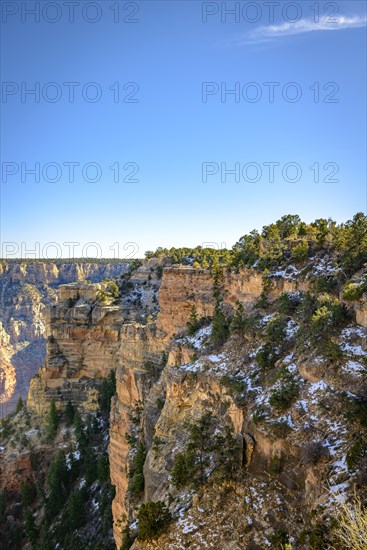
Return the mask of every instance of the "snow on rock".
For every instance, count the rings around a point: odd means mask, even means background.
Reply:
[[[287,324],[286,329],[287,338],[291,338],[297,333],[300,328],[299,324],[297,323],[292,319],[290,320],[289,320]]]
[[[289,265],[289,266],[282,270],[278,270],[271,273],[268,276],[272,278],[279,277],[286,279],[292,279],[296,277],[300,274],[300,271],[296,269],[297,268],[293,265]]]
[[[318,259],[317,263],[313,265],[311,270],[308,275],[309,277],[314,275],[319,276],[331,276],[337,274],[342,270],[334,265],[332,260],[327,256],[325,257]]]
[[[189,515],[187,518],[179,518],[178,522],[177,523],[178,527],[182,529],[182,533],[186,534],[194,531],[198,529],[198,527],[194,524],[192,520],[192,516]]]
[[[264,316],[263,316],[259,323],[261,326],[265,326],[275,315],[276,314],[268,314]]]
[[[361,376],[366,373],[366,367],[363,365],[355,361],[351,360],[349,360],[346,364],[342,366],[342,369],[347,372],[354,375]]]
[[[320,392],[324,392],[331,389],[331,387],[322,380],[318,381],[311,384],[310,385],[308,389],[308,392],[311,397],[311,402],[315,403],[316,400],[317,402],[317,394]]]
[[[348,340],[352,338],[363,338],[365,335],[365,331],[359,326],[355,326],[353,327],[348,327],[342,330],[341,335],[342,339]]]
[[[346,342],[345,342],[341,344],[341,349],[346,353],[365,357],[367,356],[367,352],[359,345],[352,345]]]
[[[187,336],[186,339],[190,345],[191,345],[196,349],[200,349],[203,345],[204,341],[208,339],[210,337],[212,329],[211,326],[207,326],[198,330],[196,334],[193,336]]]

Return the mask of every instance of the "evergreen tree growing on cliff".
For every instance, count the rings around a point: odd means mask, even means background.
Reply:
[[[73,425],[74,427],[76,440],[78,444],[78,447],[81,453],[84,454],[87,447],[88,440],[86,435],[80,415],[78,411],[76,411],[74,415]]]
[[[66,421],[68,426],[72,425],[74,420],[75,412],[74,406],[72,404],[70,400],[69,400],[66,407],[65,412]]]
[[[187,324],[188,330],[188,334],[192,336],[198,330],[199,326],[197,312],[196,307],[194,304],[191,308],[189,320]]]
[[[211,340],[214,345],[220,345],[224,343],[227,339],[229,334],[229,330],[227,320],[222,310],[221,302],[217,299],[212,322],[212,331]]]
[[[205,470],[209,463],[209,455],[213,447],[211,435],[212,417],[211,411],[207,413],[204,413],[197,423],[190,423],[189,428],[190,438],[187,447],[188,453],[193,453],[196,458],[198,480],[202,485],[205,481]]]
[[[155,502],[151,501],[140,506],[138,514],[138,540],[150,540],[156,538],[166,527],[171,520],[171,515],[164,502],[160,501]]]
[[[131,477],[129,487],[132,496],[135,497],[140,495],[144,489],[144,476],[143,469],[145,461],[146,455],[147,454],[143,443],[139,441],[136,452],[134,456],[132,467]]]
[[[120,550],[129,550],[132,545],[134,541],[134,538],[131,532],[131,530],[129,524],[128,524],[123,528],[122,533],[122,541],[121,545]]]
[[[46,420],[46,434],[47,438],[49,441],[53,440],[57,432],[58,425],[59,421],[58,413],[56,407],[55,401],[53,400],[52,400],[48,414]]]
[[[31,483],[26,479],[21,482],[21,494],[22,500],[25,505],[30,505],[33,501],[36,498],[37,494],[36,486],[32,483]]]
[[[22,396],[19,396],[16,407],[16,414],[18,414],[23,408],[23,401],[21,397]]]
[[[67,523],[68,527],[74,530],[80,528],[85,522],[85,505],[86,491],[85,487],[80,489],[76,489],[70,496],[66,510]]]
[[[171,474],[171,478],[173,483],[175,487],[180,488],[184,487],[194,480],[193,475],[195,469],[195,454],[192,452],[187,450],[184,452],[180,452],[175,455],[173,468]]]
[[[230,332],[239,334],[242,338],[244,332],[245,324],[245,319],[244,308],[243,304],[238,301],[237,300],[237,305],[236,310],[231,323],[230,326]]]
[[[205,471],[210,463],[210,454],[213,449],[212,432],[212,416],[210,412],[204,414],[196,422],[188,423],[187,425],[189,432],[189,439],[185,450],[175,455],[173,468],[171,474],[172,482],[176,487],[181,488],[187,485],[192,484],[196,485],[205,483]]]
[[[49,525],[47,520],[45,519],[42,524],[39,534],[39,537],[37,543],[37,550],[52,550],[54,549],[49,532]]]
[[[37,530],[31,510],[27,509],[25,513],[25,531],[24,529],[26,539],[34,546],[37,540],[38,534]]]
[[[233,426],[225,425],[224,434],[219,434],[215,437],[214,444],[217,455],[216,477],[217,477],[219,481],[229,481],[234,480],[242,465],[240,449],[232,427]]]
[[[100,393],[100,407],[103,412],[109,414],[111,405],[111,398],[115,395],[116,391],[116,380],[115,371],[111,370],[110,374],[103,381]]]
[[[67,492],[69,481],[68,472],[65,458],[65,454],[60,450],[51,464],[48,473],[49,496],[47,505],[47,509],[49,517],[54,517],[62,507],[67,496]]]

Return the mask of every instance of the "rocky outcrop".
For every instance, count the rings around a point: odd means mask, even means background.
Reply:
[[[0,348],[1,352],[0,375],[2,381],[0,389],[0,401],[7,413],[13,410],[19,395],[25,398],[29,388],[30,379],[44,362],[46,354],[45,337],[46,326],[45,317],[46,308],[57,301],[57,289],[59,285],[87,279],[94,282],[98,282],[107,277],[114,277],[124,272],[129,264],[125,262],[93,262],[33,261],[0,260],[0,321],[1,325]],[[4,334],[9,342],[4,346]]]
[[[47,353],[45,364],[31,381],[27,404],[27,410],[42,417],[54,399],[59,408],[64,408],[69,400],[82,411],[90,412],[98,409],[98,381],[108,376],[111,370],[116,369],[119,360],[121,313],[118,306],[103,305],[95,301],[101,285],[84,285],[60,287],[60,301],[49,308],[46,315]],[[71,305],[69,300],[78,295],[77,301]]]
[[[173,337],[185,332],[192,306],[195,305],[198,318],[211,318],[214,308],[213,279],[209,270],[188,267],[180,268],[164,268],[159,294],[159,311],[157,322],[140,328],[133,325],[125,325],[122,330],[120,359],[122,367],[116,372],[117,396],[112,403],[110,438],[110,453],[111,479],[116,488],[116,495],[113,502],[114,532],[117,549],[121,544],[122,518],[131,516],[133,510],[127,497],[129,481],[129,458],[131,450],[125,437],[135,428],[131,418],[133,409],[140,408],[146,412],[141,420],[147,449],[151,447],[153,436],[168,442],[166,451],[160,448],[161,461],[156,461],[152,449],[148,454],[145,466],[145,499],[159,499],[167,486],[168,466],[172,466],[173,447],[177,441],[170,431],[177,430],[181,420],[198,417],[199,411],[229,405],[228,414],[245,450],[246,460],[249,461],[253,450],[252,439],[243,430],[243,414],[228,396],[224,398],[224,390],[215,379],[206,376],[193,386],[185,372],[175,368],[191,362],[194,351],[190,346],[174,341]],[[224,273],[221,282],[221,292],[225,306],[233,310],[239,300],[249,311],[263,291],[263,276],[254,270],[243,270],[238,273]],[[148,392],[149,386],[142,367],[146,360],[158,361],[159,351],[167,351],[167,366],[160,378],[160,382]],[[293,292],[307,283],[279,278],[272,281],[270,295],[273,300],[283,292]],[[161,414],[157,408],[157,399],[166,400]]]
[[[129,262],[123,261],[111,261],[107,259],[96,262],[90,261],[73,261],[31,260],[0,260],[0,277],[6,276],[10,283],[18,282],[20,283],[37,284],[42,283],[46,285],[58,284],[67,284],[73,281],[78,281],[87,279],[94,283],[102,280],[107,277],[115,277],[121,274],[127,269]]]
[[[0,393],[1,397],[0,404],[0,417],[9,413],[12,409],[7,407],[7,402],[13,394],[16,386],[16,374],[14,366],[11,363],[12,347],[10,343],[10,337],[4,329],[2,324],[0,321]]]
[[[364,327],[367,327],[367,294],[365,293],[359,301],[353,303],[353,306],[356,313],[356,319],[357,323],[358,323]]]
[[[274,525],[282,525],[283,517],[306,516],[316,503],[326,507],[323,486],[327,472],[331,472],[327,481],[337,487],[346,479],[345,458],[349,444],[343,416],[339,414],[346,392],[357,392],[360,383],[357,372],[330,369],[330,364],[311,352],[296,357],[292,344],[297,326],[295,319],[287,320],[287,355],[275,367],[272,378],[263,380],[253,359],[262,342],[260,335],[274,312],[263,316],[256,335],[237,340],[233,337],[218,352],[210,342],[210,325],[206,325],[191,338],[184,331],[194,304],[199,318],[211,318],[214,306],[213,280],[208,270],[189,268],[165,268],[163,272],[159,294],[159,313],[156,319],[150,319],[158,282],[144,268],[135,277],[133,286],[118,305],[102,303],[99,298],[106,287],[82,283],[60,286],[60,302],[50,307],[46,317],[47,333],[47,358],[44,366],[32,381],[27,407],[33,414],[44,414],[53,399],[61,409],[70,400],[81,412],[96,411],[98,407],[99,385],[112,369],[116,370],[116,396],[112,399],[109,450],[111,480],[117,490],[112,506],[116,547],[121,548],[122,526],[135,518],[140,501],[162,500],[171,502],[171,510],[179,520],[172,526],[170,534],[157,543],[156,548],[175,544],[186,532],[180,532],[183,514],[191,507],[200,515],[199,498],[206,505],[216,498],[209,483],[202,496],[173,488],[170,478],[175,454],[185,449],[188,437],[187,424],[197,422],[204,412],[211,411],[218,433],[230,425],[237,441],[236,461],[247,483],[235,490],[248,510],[249,524],[256,523],[255,535],[243,530],[243,525],[234,521],[232,534],[219,534],[215,516],[208,515],[208,539],[218,537],[222,546],[240,548],[253,543],[255,548],[262,547],[274,532]],[[249,313],[263,291],[263,278],[255,270],[243,270],[238,273],[224,273],[220,285],[221,296],[228,312],[240,301]],[[274,377],[279,366],[295,378],[299,394],[289,405],[289,411],[278,411],[268,402],[273,392],[279,390],[283,379]],[[144,468],[145,487],[140,499],[131,496],[129,486],[137,440],[143,444],[147,452]],[[302,463],[302,447],[313,442],[315,435],[323,439],[326,456],[328,447],[333,450],[329,462],[318,458],[318,465]],[[308,289],[307,281],[272,277],[268,297],[272,302],[282,293]],[[360,353],[360,328],[352,327],[345,332],[342,347],[352,353]],[[138,293],[142,319],[146,317],[145,323],[132,322],[127,303]],[[325,407],[331,407],[333,421],[326,417]],[[233,515],[240,502],[234,499],[233,503]],[[149,548],[137,541],[134,548]],[[357,358],[354,354],[351,364],[355,370]],[[298,528],[290,519],[289,530]]]

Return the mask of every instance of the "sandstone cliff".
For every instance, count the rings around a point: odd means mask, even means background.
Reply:
[[[304,277],[284,272],[269,273],[267,280],[256,270],[223,271],[219,291],[223,309],[230,319],[241,302],[248,325],[243,334],[234,333],[225,343],[214,345],[211,339],[214,305],[214,281],[209,269],[166,267],[160,280],[155,273],[156,263],[143,266],[121,285],[122,296],[117,304],[109,296],[101,302],[106,286],[80,283],[59,286],[60,301],[49,308],[46,318],[47,332],[47,358],[44,366],[32,380],[27,409],[41,421],[52,400],[62,410],[70,400],[82,413],[98,412],[100,383],[112,369],[116,371],[116,396],[112,399],[109,450],[110,476],[116,492],[112,505],[115,546],[120,549],[126,524],[134,532],[140,503],[161,500],[169,506],[173,519],[168,529],[155,542],[134,541],[133,549],[194,547],[199,548],[264,548],[289,535],[297,542],[297,548],[310,548],[309,542],[329,520],[335,509],[335,495],[348,495],[360,472],[354,464],[360,459],[354,443],[360,428],[358,417],[353,411],[363,403],[366,358],[364,328],[358,325],[350,314],[337,309],[345,317],[325,350],[322,341],[313,347],[307,344],[307,327],[302,320],[311,306],[306,292],[312,287],[312,265]],[[189,437],[188,426],[197,424],[208,411],[212,419],[208,440],[224,437],[227,427],[232,430],[236,443],[233,463],[236,475],[231,482],[218,479],[216,471],[221,457],[217,446],[206,457],[205,482],[198,486],[176,486],[171,479],[176,455],[185,452]],[[131,489],[139,443],[144,448],[143,492],[138,494]],[[193,336],[187,336],[187,325],[194,304],[201,325]],[[278,312],[284,294],[287,298],[287,314]],[[275,357],[265,356],[269,341]],[[266,301],[262,298],[266,286]]]
[[[345,357],[338,359],[338,368],[331,366],[330,359],[318,355],[317,350],[301,351],[296,337],[299,327],[297,320],[289,317],[285,328],[284,347],[288,352],[275,365],[271,379],[260,373],[255,359],[263,344],[263,335],[276,312],[277,299],[284,293],[300,298],[309,288],[312,272],[304,278],[275,273],[268,288],[269,312],[258,319],[257,331],[253,336],[238,340],[232,339],[218,352],[213,353],[210,341],[210,325],[200,329],[196,337],[184,336],[192,305],[196,307],[198,317],[211,318],[214,309],[213,280],[208,270],[189,268],[165,268],[159,294],[160,311],[156,325],[159,331],[151,340],[151,326],[145,327],[145,350],[139,366],[134,349],[141,351],[141,343],[131,339],[129,347],[134,360],[126,355],[117,371],[117,395],[112,404],[110,438],[111,479],[116,488],[116,496],[113,502],[114,532],[117,549],[122,543],[122,530],[127,521],[134,523],[140,502],[129,491],[136,447],[130,441],[142,440],[147,453],[144,468],[144,502],[162,500],[169,504],[174,518],[168,533],[155,542],[146,543],[135,541],[133,548],[182,548],[182,544],[195,548],[264,548],[282,532],[292,533],[292,537],[305,540],[303,547],[309,547],[305,533],[319,530],[318,522],[311,519],[323,510],[324,522],[335,509],[335,495],[352,488],[355,474],[351,465],[350,450],[359,423],[350,431],[344,414],[347,396],[359,396],[364,390],[363,375],[367,355],[364,349],[364,330],[352,323],[339,336],[337,343]],[[238,442],[238,464],[243,479],[233,493],[209,480],[198,499],[192,490],[179,490],[172,485],[171,475],[175,455],[185,449],[188,422],[194,423],[208,410],[215,419],[216,430],[220,432],[227,424],[232,427]],[[226,273],[220,285],[224,307],[233,311],[238,300],[250,316],[264,288],[262,275],[252,270],[242,270],[238,273]],[[157,341],[167,354],[168,360],[158,379],[149,377],[142,367],[144,360],[157,350]],[[273,404],[287,385],[295,384],[295,396],[284,409]],[[238,507],[244,508],[239,516]]]
[[[1,407],[0,416],[6,415],[13,410],[19,396],[26,397],[28,391],[30,379],[40,367],[44,361],[46,355],[45,342],[45,312],[48,306],[57,301],[57,289],[58,285],[87,279],[94,282],[100,281],[107,277],[114,277],[124,272],[129,264],[125,262],[94,262],[32,261],[0,260],[0,320],[1,326],[0,347],[1,353],[0,376],[2,381],[0,388],[0,401]],[[8,340],[6,346],[2,343],[5,335]]]

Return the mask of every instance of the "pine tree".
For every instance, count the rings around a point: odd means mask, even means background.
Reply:
[[[215,439],[215,449],[217,453],[217,465],[216,472],[219,480],[229,481],[234,479],[242,464],[239,446],[232,427],[226,424],[224,432],[224,435],[217,435]]]
[[[195,454],[191,451],[186,450],[185,452],[180,452],[175,455],[173,468],[171,474],[171,478],[173,483],[175,487],[180,488],[184,487],[194,480],[195,466]]]
[[[76,490],[71,494],[67,506],[66,513],[68,520],[68,525],[72,530],[77,529],[81,527],[85,522],[85,490],[84,488]]]
[[[196,458],[195,462],[196,462],[198,469],[198,480],[202,485],[205,481],[205,469],[208,465],[209,461],[209,454],[212,449],[212,443],[210,433],[211,432],[212,416],[211,412],[203,414],[199,421],[196,423],[191,423],[189,426],[190,438],[187,446],[187,450],[189,453],[193,453]]]
[[[84,430],[82,421],[79,413],[76,411],[74,415],[73,425],[74,425],[75,434],[76,440],[78,444],[78,448],[82,454],[85,454],[86,449],[88,443],[86,434]]]
[[[33,514],[28,508],[25,513],[25,536],[28,541],[33,545],[36,543],[38,534],[37,531],[34,521]]]
[[[221,305],[219,300],[217,300],[213,316],[212,325],[212,331],[211,340],[214,345],[220,345],[224,343],[227,339],[229,334],[228,324],[225,316],[222,310]]]
[[[113,369],[108,376],[108,377],[104,379],[102,385],[100,393],[100,407],[103,412],[108,413],[110,412],[111,402],[112,397],[116,394],[116,379],[115,372]]]
[[[220,295],[221,287],[222,282],[223,284],[223,279],[224,279],[222,267],[217,256],[214,256],[212,262],[211,269],[211,273],[213,280],[213,294],[215,299],[218,300]]]
[[[37,491],[35,485],[27,480],[23,480],[21,483],[21,494],[22,500],[25,505],[27,505],[31,504],[36,497],[37,495]]]
[[[134,496],[138,496],[144,489],[144,476],[143,469],[145,461],[146,455],[146,451],[143,442],[139,441],[136,452],[134,456],[132,467],[131,478],[129,486],[129,489],[133,497]]]
[[[129,550],[131,547],[134,541],[134,537],[132,535],[131,530],[129,524],[128,524],[123,528],[122,533],[122,543],[120,549],[121,550]]]
[[[84,472],[86,481],[88,485],[90,485],[96,480],[97,476],[97,463],[93,454],[93,450],[91,444],[86,450],[85,454],[84,463]]]
[[[244,331],[245,323],[245,319],[244,308],[243,304],[238,301],[237,300],[237,305],[236,310],[231,323],[230,328],[231,333],[236,333],[240,335],[242,338]]]
[[[67,425],[69,426],[73,423],[75,414],[75,409],[70,400],[67,403],[66,409],[65,410],[65,414]]]
[[[23,401],[21,397],[22,396],[19,396],[16,407],[16,414],[20,412],[23,408]]]
[[[188,330],[188,334],[190,335],[194,335],[198,328],[199,327],[196,307],[194,304],[191,308],[189,320],[187,324]]]
[[[52,517],[57,514],[63,505],[67,495],[68,481],[68,472],[65,458],[65,454],[60,450],[51,464],[48,473],[49,497],[47,505],[49,515]]]
[[[53,400],[52,400],[47,418],[46,419],[46,435],[48,440],[53,440],[57,432],[58,425],[59,421],[58,414],[56,407],[55,401]]]
[[[49,530],[49,526],[47,520],[44,520],[41,527],[39,538],[37,542],[37,550],[53,550],[54,546],[51,540],[50,539]]]
[[[97,465],[97,477],[100,482],[108,481],[109,477],[109,457],[107,452],[103,452],[98,458]]]

